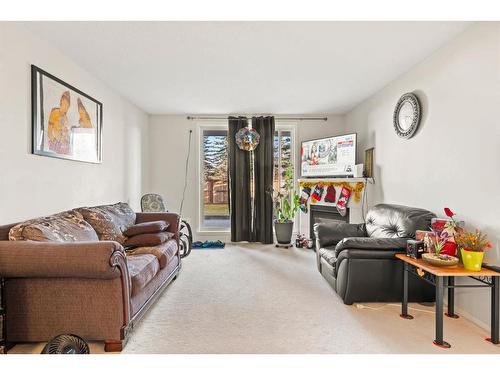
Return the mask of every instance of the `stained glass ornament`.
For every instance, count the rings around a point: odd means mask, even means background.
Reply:
[[[235,139],[238,146],[241,150],[247,151],[251,151],[255,150],[258,145],[260,140],[260,136],[257,131],[250,127],[246,127],[239,130],[235,135]]]

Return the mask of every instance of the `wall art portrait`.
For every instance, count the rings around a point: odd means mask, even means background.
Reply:
[[[102,103],[69,84],[37,67],[32,64],[31,68],[32,102],[32,154],[95,163],[100,163],[102,159]]]

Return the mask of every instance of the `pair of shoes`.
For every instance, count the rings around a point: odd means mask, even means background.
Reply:
[[[208,240],[204,242],[197,241],[192,244],[192,248],[196,249],[205,248],[205,249],[212,248],[223,248],[225,247],[225,243],[219,240],[215,241],[208,241]]]
[[[202,245],[203,248],[224,248],[225,246],[225,245],[222,241],[218,240],[216,241],[205,241]]]

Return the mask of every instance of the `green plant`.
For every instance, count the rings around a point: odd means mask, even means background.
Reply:
[[[436,237],[435,237],[433,241],[434,249],[435,254],[439,255],[443,249],[446,243],[446,239],[440,239]]]
[[[275,217],[278,223],[292,222],[295,216],[300,207],[299,196],[294,190],[293,167],[290,165],[285,169],[283,183],[282,187],[277,191],[271,187],[269,191],[272,197],[275,209]]]

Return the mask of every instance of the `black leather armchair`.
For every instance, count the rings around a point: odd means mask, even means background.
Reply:
[[[356,302],[401,302],[403,269],[401,262],[395,258],[395,254],[405,252],[407,240],[415,238],[415,231],[428,229],[434,214],[426,210],[397,205],[379,204],[372,208],[367,214],[365,224],[348,224],[343,222],[331,220],[320,222],[314,225],[316,241],[316,254],[318,270],[340,296],[346,305]],[[434,287],[413,275],[409,276],[409,296],[411,302],[429,302],[434,301]]]

